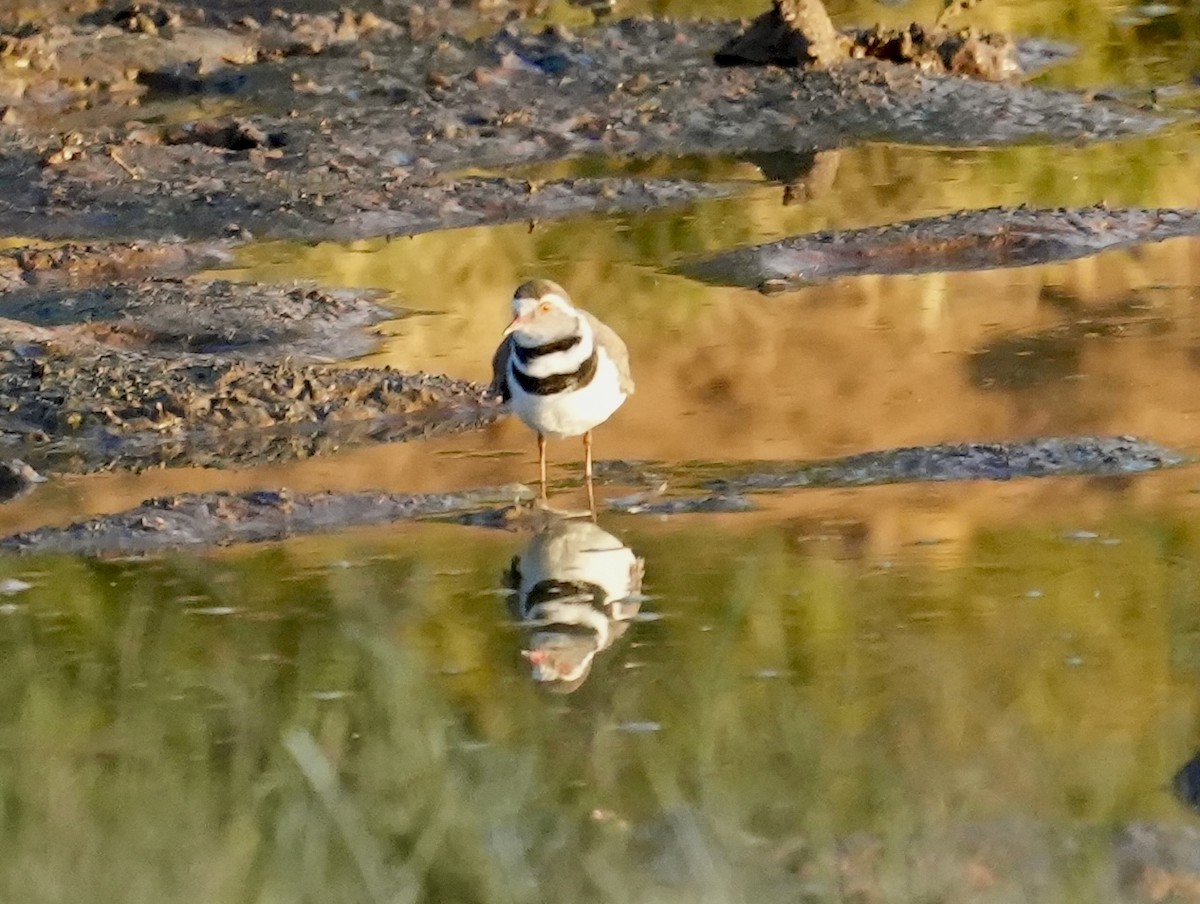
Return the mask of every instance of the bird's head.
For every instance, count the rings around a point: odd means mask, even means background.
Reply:
[[[535,633],[531,639],[531,649],[522,651],[522,656],[530,663],[532,680],[544,689],[555,693],[570,694],[579,688],[589,676],[597,649],[595,636],[585,633],[561,632],[552,629]]]
[[[579,331],[579,314],[572,304],[566,291],[557,283],[542,279],[535,279],[523,283],[517,288],[512,300],[513,319],[503,335],[514,335],[520,346],[533,347],[577,335]]]

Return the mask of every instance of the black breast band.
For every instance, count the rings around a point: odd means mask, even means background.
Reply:
[[[595,375],[598,367],[598,356],[594,347],[591,354],[576,371],[565,374],[554,374],[544,377],[535,377],[524,372],[513,362],[512,375],[515,383],[528,393],[545,396],[579,389],[589,384]]]
[[[527,363],[532,360],[546,355],[569,350],[581,342],[582,337],[576,334],[538,346],[530,347],[525,347],[513,341],[513,347],[516,358],[523,363]]]

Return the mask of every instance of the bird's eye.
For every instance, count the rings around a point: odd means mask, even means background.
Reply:
[[[539,312],[544,314],[550,312],[552,308],[552,304],[548,302],[543,302],[539,305],[538,310]]]

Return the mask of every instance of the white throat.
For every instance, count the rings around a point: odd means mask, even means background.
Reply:
[[[577,333],[580,341],[565,350],[537,356],[524,363],[514,359],[514,365],[531,377],[540,378],[576,372],[591,356],[595,347],[592,327],[581,316],[577,321]],[[516,340],[517,344],[527,348],[533,347],[522,341],[522,335],[517,333]]]

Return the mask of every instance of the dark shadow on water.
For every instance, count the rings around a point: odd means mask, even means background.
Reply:
[[[1172,780],[1172,787],[1177,800],[1193,811],[1200,812],[1200,754],[1199,752],[1178,769]]]
[[[538,532],[504,572],[503,583],[510,590],[509,609],[527,630],[521,655],[530,663],[532,680],[555,693],[573,693],[587,680],[596,656],[611,647],[628,629],[630,621],[640,611],[644,561],[617,538],[590,522],[561,520]]]
[[[1006,334],[979,348],[967,358],[970,383],[980,389],[1016,391],[1036,389],[1077,376],[1085,370],[1083,358],[1085,349],[1095,339],[1133,339],[1158,338],[1170,335],[1176,328],[1169,319],[1154,314],[1151,304],[1137,294],[1102,306],[1088,306],[1080,299],[1054,287],[1041,292],[1040,302],[1063,317],[1063,322],[1047,330],[1032,334]]]
[[[1003,337],[967,359],[971,383],[983,389],[1016,391],[1038,388],[1049,382],[1063,380],[1080,372],[1083,339],[1073,337],[1046,336]]]

